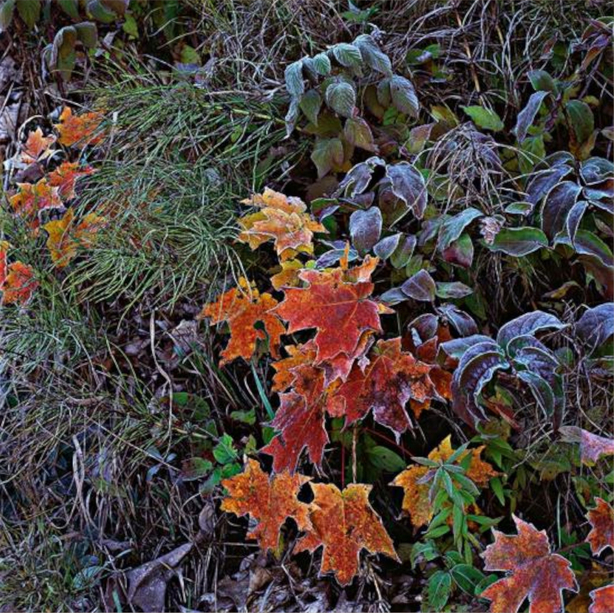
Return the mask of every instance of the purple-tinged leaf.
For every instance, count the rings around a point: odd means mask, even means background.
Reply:
[[[393,288],[386,291],[380,296],[380,300],[390,305],[394,305],[403,302],[407,301],[407,295],[403,292],[401,288]]]
[[[423,176],[414,166],[406,162],[401,162],[396,164],[388,166],[386,172],[389,179],[392,192],[399,198],[413,211],[414,215],[417,219],[422,219],[427,203],[427,191]]]
[[[584,214],[588,207],[588,202],[584,201],[579,201],[574,204],[569,213],[566,220],[566,226],[567,234],[573,246],[575,240],[575,236],[581,222]]]
[[[532,179],[527,188],[527,202],[535,205],[555,186],[566,176],[572,172],[572,168],[565,164],[561,164],[551,169],[539,173]]]
[[[498,345],[494,340],[487,336],[478,334],[476,334],[463,338],[455,339],[439,344],[438,356],[447,356],[454,359],[459,359],[473,346],[486,343],[486,344],[490,343],[493,349],[498,349]]]
[[[468,234],[462,234],[459,239],[450,244],[442,253],[442,257],[446,262],[466,268],[470,267],[473,261],[474,251],[474,247],[471,238]]]
[[[414,319],[408,326],[408,329],[419,336],[419,344],[422,344],[437,334],[439,323],[439,318],[434,313],[425,313]]]
[[[532,125],[544,99],[549,95],[549,91],[537,91],[531,95],[527,104],[523,110],[518,114],[517,121],[514,131],[519,143],[522,143],[526,137],[529,127]]]
[[[436,286],[435,282],[429,273],[425,270],[420,270],[404,283],[401,287],[402,291],[409,297],[417,301],[432,302],[435,298],[436,290]]]
[[[541,226],[549,239],[553,239],[560,231],[564,229],[567,216],[569,212],[575,203],[581,191],[581,187],[575,183],[568,181],[563,181],[552,188],[546,198],[541,213],[542,218],[541,222]]]
[[[595,206],[611,214],[614,214],[614,179],[609,179],[589,187],[583,187],[583,196]]]
[[[576,426],[565,426],[560,428],[561,440],[570,443],[580,443],[580,450],[581,462],[585,463],[595,464],[603,455],[614,455],[614,439],[600,436],[589,432]]]
[[[483,409],[478,402],[482,390],[492,379],[498,370],[509,368],[509,364],[500,349],[490,338],[487,342],[479,343],[467,349],[460,359],[454,374],[451,387],[453,401],[452,408],[457,415],[467,423],[474,426],[479,422],[488,419]]]
[[[548,382],[541,377],[539,375],[529,371],[522,371],[517,374],[518,378],[528,384],[530,390],[537,403],[543,411],[546,417],[550,417],[554,413],[555,405],[555,398],[554,393]]]
[[[505,351],[510,341],[519,336],[534,335],[536,332],[548,329],[561,329],[567,326],[553,315],[538,310],[532,312],[526,313],[507,323],[501,327],[497,335],[497,342]]]
[[[510,228],[502,228],[497,234],[492,244],[488,246],[491,251],[499,252],[518,257],[522,257],[549,245],[547,236],[539,228],[528,227]]]
[[[614,303],[610,302],[599,305],[584,312],[576,324],[576,332],[579,338],[590,347],[594,349],[599,347],[614,335]]]
[[[370,251],[378,241],[381,235],[382,225],[382,214],[378,207],[372,207],[365,211],[360,210],[354,211],[350,217],[349,224],[349,228],[352,244],[357,250],[359,254],[364,255]]]
[[[585,184],[589,186],[598,184],[608,179],[611,179],[614,174],[614,164],[610,161],[604,158],[596,157],[592,157],[582,163],[580,167],[580,174]]]
[[[477,334],[478,330],[476,323],[472,317],[454,305],[449,303],[441,304],[437,309],[437,312],[449,322],[462,337],[466,337]]]
[[[399,245],[400,240],[403,235],[402,233],[396,233],[396,234],[386,237],[382,239],[375,245],[373,249],[376,256],[382,260],[386,260],[392,255]]]
[[[470,207],[451,217],[444,219],[439,229],[438,248],[441,251],[445,251],[452,243],[458,239],[469,224],[476,219],[483,216],[482,212],[472,207]]]
[[[362,194],[367,188],[372,180],[374,171],[378,167],[383,167],[386,165],[383,159],[373,156],[365,161],[356,165],[350,169],[341,182],[335,195],[343,194],[350,198],[355,198],[358,194]]]
[[[321,255],[315,263],[316,268],[328,268],[336,265],[344,256],[346,252],[344,248],[335,248]],[[351,247],[348,253],[348,263],[358,259],[358,254],[356,250]]]
[[[443,299],[459,299],[467,296],[473,293],[473,289],[460,282],[436,282],[436,296]]]
[[[603,240],[593,233],[587,230],[579,229],[575,235],[573,246],[578,254],[587,255],[595,257],[605,266],[609,268],[614,267],[614,257],[610,248]]]

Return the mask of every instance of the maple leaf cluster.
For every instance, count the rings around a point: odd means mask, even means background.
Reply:
[[[305,533],[297,543],[294,554],[306,551],[312,552],[323,547],[321,573],[333,572],[341,585],[347,585],[358,572],[360,551],[366,550],[372,553],[382,553],[398,561],[391,538],[387,533],[378,514],[373,509],[368,499],[371,486],[362,484],[351,484],[340,491],[334,484],[312,483],[310,478],[286,471],[270,476],[263,472],[257,461],[249,459],[244,472],[222,482],[230,494],[222,502],[222,510],[242,516],[250,515],[255,523],[247,537],[257,539],[261,548],[277,550],[282,527],[288,518],[294,519],[299,530]],[[313,492],[313,502],[306,503],[299,500],[299,489],[308,482]]]
[[[315,268],[312,262],[305,264],[296,259],[299,254],[312,256],[314,232],[325,232],[325,228],[310,217],[302,201],[267,189],[262,195],[256,195],[244,202],[260,210],[239,220],[242,230],[238,238],[254,249],[272,240],[282,271],[273,277],[273,287],[283,293],[284,299],[278,302],[270,293],[261,293],[244,279],[214,302],[205,306],[200,317],[209,317],[211,325],[226,321],[231,337],[222,354],[222,365],[240,357],[248,361],[256,356],[258,341],[267,341],[276,373],[273,390],[279,394],[280,407],[271,425],[279,433],[262,451],[273,456],[275,471],[295,470],[304,448],[313,464],[320,465],[329,439],[326,429],[326,416],[345,418],[346,424],[354,423],[372,413],[375,421],[390,429],[398,436],[413,427],[413,421],[434,399],[443,400],[449,398],[451,376],[436,364],[422,361],[411,352],[403,350],[401,337],[390,339],[377,339],[383,332],[380,317],[393,312],[373,297],[374,284],[371,278],[380,260],[367,256],[359,266],[348,267],[347,254],[336,268]],[[285,346],[286,357],[279,359],[280,336],[304,332],[314,331],[311,339],[302,344]]]
[[[78,180],[93,173],[94,169],[77,161],[66,159],[71,149],[79,152],[87,145],[92,146],[102,142],[103,134],[100,129],[103,117],[100,113],[85,113],[76,116],[67,106],[61,113],[59,123],[54,125],[59,137],[54,134],[45,135],[40,127],[30,132],[17,157],[16,163],[33,169],[40,177],[47,166],[61,156],[66,158],[34,183],[18,183],[16,192],[9,198],[9,203],[14,214],[26,223],[34,237],[40,236],[41,228],[48,234],[46,243],[53,263],[59,268],[65,267],[76,255],[79,248],[91,248],[94,244],[97,233],[106,223],[104,218],[91,212],[76,220],[74,208],[66,204],[76,197],[76,185]],[[37,284],[32,279],[33,274],[30,268],[19,261],[9,265],[3,283],[3,302],[24,304],[29,299]],[[51,212],[60,217],[43,224],[42,216]],[[70,148],[66,153],[53,147],[57,144]]]

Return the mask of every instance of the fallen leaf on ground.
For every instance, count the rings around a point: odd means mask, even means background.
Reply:
[[[592,528],[587,537],[586,541],[590,544],[593,555],[600,555],[608,546],[614,551],[614,508],[601,498],[597,497],[595,500],[596,504],[595,508],[588,511],[587,517]]]

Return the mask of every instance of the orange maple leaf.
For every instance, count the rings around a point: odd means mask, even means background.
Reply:
[[[258,212],[248,215],[237,220],[243,229],[239,235],[238,239],[249,244],[250,248],[255,249],[264,243],[273,240],[278,257],[283,261],[294,258],[298,253],[313,254],[313,233],[327,231],[319,222],[314,221],[306,211],[306,205],[298,198],[286,196],[267,188],[262,195],[257,194],[242,203],[261,208]]]
[[[239,357],[249,361],[255,353],[257,340],[265,340],[268,334],[270,354],[274,357],[279,357],[280,338],[285,332],[285,328],[282,322],[273,310],[279,303],[268,293],[260,293],[253,285],[249,285],[243,277],[239,282],[239,287],[230,290],[222,295],[216,302],[205,305],[198,317],[200,319],[207,317],[211,319],[211,325],[226,321],[229,327],[231,336],[227,346],[221,353],[222,359],[219,365],[223,365]],[[258,322],[263,326],[264,330],[254,327]]]
[[[248,538],[257,539],[262,549],[278,549],[280,531],[287,518],[292,517],[296,522],[299,530],[306,530],[312,527],[309,518],[309,505],[299,501],[297,495],[302,485],[310,481],[310,478],[302,475],[285,473],[276,474],[271,477],[262,471],[257,461],[249,459],[244,472],[231,478],[222,481],[222,485],[228,490],[229,495],[222,500],[221,509],[239,516],[250,515],[258,523],[248,534]]]
[[[18,184],[18,192],[9,199],[9,201],[16,214],[28,220],[32,229],[38,228],[39,224],[38,214],[41,210],[53,208],[61,208],[63,205],[59,195],[58,188],[50,186],[47,179],[42,179],[35,184],[25,183]]]
[[[491,600],[490,613],[516,613],[527,597],[530,603],[529,613],[558,613],[563,610],[562,590],[566,589],[577,593],[579,587],[569,561],[557,554],[552,553],[546,532],[537,530],[532,524],[525,522],[514,515],[513,518],[518,531],[518,535],[506,535],[494,529],[495,542],[487,547],[482,556],[485,562],[485,571],[507,571],[508,575],[486,588],[479,596]]]
[[[99,129],[104,117],[101,113],[95,112],[87,112],[78,116],[74,115],[71,108],[65,107],[61,113],[59,123],[54,125],[59,134],[59,143],[69,147],[74,146],[80,149],[84,148],[88,145],[96,145],[103,141],[104,136]]]
[[[400,473],[391,484],[403,488],[404,492],[402,507],[403,511],[409,513],[412,525],[417,528],[429,524],[433,517],[433,510],[429,495],[430,483],[419,483],[431,469],[421,465],[414,465]],[[480,447],[462,452],[454,463],[459,465],[467,455],[471,454],[471,462],[465,474],[470,479],[479,487],[485,486],[490,479],[498,475],[491,465],[481,459],[481,454],[485,446]],[[429,453],[428,458],[436,462],[445,462],[453,455],[454,451],[451,444],[451,437],[448,436],[434,449]]]
[[[588,610],[588,613],[611,613],[614,608],[614,585],[608,585],[594,590],[590,592],[592,602]]]
[[[49,157],[55,152],[49,148],[56,142],[56,136],[54,135],[44,136],[41,128],[37,128],[36,130],[29,133],[28,137],[21,153],[21,157],[22,161],[28,164],[44,160]]]
[[[75,162],[63,162],[53,171],[47,177],[49,185],[58,188],[59,195],[64,199],[69,200],[75,197],[75,185],[77,180],[81,177],[89,175],[93,173],[94,169],[88,166],[84,167],[80,167],[79,163]]]
[[[335,416],[345,415],[349,423],[362,418],[372,409],[375,420],[399,434],[412,427],[411,421],[405,409],[407,402],[412,399],[419,403],[419,411],[427,407],[431,399],[438,397],[434,383],[430,378],[431,366],[419,361],[411,354],[401,350],[401,337],[389,340],[379,340],[368,355],[368,365],[359,365],[355,363],[348,377],[335,392],[334,398],[331,402],[330,413]]]
[[[85,216],[79,223],[75,223],[74,210],[70,207],[61,219],[49,222],[42,227],[48,232],[48,238],[46,244],[50,252],[52,260],[57,267],[63,268],[76,256],[79,246],[90,248],[94,245],[96,234],[105,223],[105,219],[92,213]]]
[[[588,511],[587,517],[592,528],[587,537],[586,541],[590,544],[593,555],[599,555],[608,547],[614,550],[614,508],[601,498],[595,497],[596,507]]]
[[[369,331],[382,333],[379,316],[382,311],[379,304],[369,298],[374,288],[373,282],[362,280],[355,283],[346,281],[347,270],[335,269],[331,271],[304,270],[299,273],[300,279],[309,285],[305,288],[284,288],[285,299],[274,311],[289,322],[288,332],[293,333],[301,330],[313,328],[317,330],[314,340],[317,348],[317,364],[344,354],[346,358],[353,361],[361,350],[360,341],[363,333]]]
[[[294,553],[305,551],[314,552],[319,546],[324,546],[320,573],[333,572],[341,585],[347,585],[358,572],[360,551],[364,549],[372,553],[382,553],[398,561],[392,540],[386,531],[380,518],[370,505],[368,498],[372,486],[363,484],[350,484],[342,492],[334,484],[310,484],[315,496],[311,506],[310,518],[312,526],[296,546]]]
[[[31,267],[19,261],[14,262],[10,264],[6,265],[6,254],[2,255],[2,250],[0,250],[0,291],[2,294],[1,304],[14,304],[23,305],[28,302],[39,284],[34,277],[34,272]]]

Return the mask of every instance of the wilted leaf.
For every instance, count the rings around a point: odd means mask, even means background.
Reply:
[[[244,200],[242,203],[260,208],[258,212],[241,217],[238,222],[242,229],[238,239],[249,244],[252,249],[257,249],[260,245],[273,240],[276,252],[282,261],[295,258],[300,253],[313,254],[313,232],[327,232],[323,225],[314,220],[306,211],[306,206],[299,198],[286,196],[282,194],[266,188],[262,195],[256,194],[250,199]]]
[[[595,497],[596,507],[588,511],[587,517],[592,528],[587,537],[586,541],[590,544],[593,555],[599,556],[606,548],[614,549],[614,508],[601,498]]]
[[[63,145],[82,149],[89,145],[94,146],[100,143],[104,140],[104,134],[101,132],[100,127],[104,118],[102,114],[97,112],[87,112],[78,116],[74,115],[71,108],[65,107],[60,116],[60,122],[54,125],[60,136],[58,142]]]
[[[302,451],[306,448],[312,463],[320,465],[322,461],[324,448],[329,440],[325,427],[326,394],[324,370],[314,365],[316,358],[315,344],[312,341],[298,348],[288,348],[291,352],[290,356],[276,364],[275,389],[279,391],[292,387],[291,391],[280,394],[280,406],[276,413],[271,425],[279,434],[266,446],[260,451],[273,456],[273,468],[277,473],[285,470],[294,471]]]
[[[318,122],[318,117],[322,104],[322,99],[319,93],[314,89],[309,89],[301,98],[299,104],[300,108],[310,122],[317,126]]]
[[[599,347],[614,335],[614,303],[609,302],[586,310],[579,319],[576,324],[576,331],[579,338],[594,350]]]
[[[287,66],[284,73],[286,88],[290,95],[296,98],[300,98],[305,91],[302,69],[303,63],[301,59]]]
[[[577,583],[569,561],[557,554],[552,554],[546,531],[538,531],[532,524],[525,522],[514,515],[513,518],[518,531],[518,535],[505,535],[494,529],[495,542],[487,547],[482,556],[485,562],[485,571],[507,571],[508,575],[482,591],[480,596],[491,601],[491,612],[517,613],[524,600],[528,598],[530,603],[529,613],[560,613],[563,609],[562,591],[566,589],[572,591],[578,591]]]
[[[374,70],[375,70],[388,76],[392,76],[392,71],[391,62],[387,55],[381,51],[372,36],[367,34],[363,34],[355,38],[354,45],[360,49],[365,64]]]
[[[460,282],[436,282],[436,296],[443,299],[459,299],[467,296],[473,294],[473,289]]]
[[[221,509],[239,516],[250,515],[256,523],[255,527],[251,528],[247,538],[257,539],[261,549],[278,549],[281,528],[288,518],[292,518],[297,524],[299,530],[308,530],[311,526],[309,519],[309,506],[297,499],[299,489],[311,479],[299,474],[280,473],[270,476],[263,472],[256,460],[248,459],[244,472],[229,479],[223,480],[222,484],[228,491],[228,495],[222,500]]]
[[[344,194],[352,199],[363,193],[371,182],[374,172],[377,167],[385,166],[385,162],[379,157],[374,156],[352,167],[342,180],[338,189],[337,194]]]
[[[459,363],[454,373],[452,383],[452,408],[465,422],[473,426],[478,422],[487,418],[480,402],[480,395],[482,390],[490,381],[498,370],[506,369],[510,366],[503,353],[494,341],[489,340],[469,345],[460,358]],[[471,342],[470,337],[466,339],[457,339],[461,345],[467,345]],[[454,341],[442,344],[442,350],[448,349]]]
[[[372,553],[383,553],[398,561],[394,546],[379,517],[370,505],[368,498],[372,486],[361,484],[350,484],[342,492],[334,484],[311,484],[315,497],[311,506],[310,519],[313,526],[298,543],[294,552],[313,551],[323,545],[321,573],[333,572],[341,585],[348,585],[358,571],[360,550],[365,549]]]
[[[272,310],[278,303],[269,293],[260,294],[257,289],[242,278],[239,282],[239,287],[231,289],[221,296],[218,301],[205,306],[198,318],[211,317],[211,325],[226,321],[229,327],[231,336],[227,346],[221,353],[222,358],[220,365],[226,364],[239,357],[249,361],[255,353],[257,340],[269,339],[269,351],[273,357],[278,357],[278,351],[281,335],[285,333],[284,325]],[[256,328],[257,323],[261,324],[265,330]]]
[[[576,183],[569,181],[564,181],[554,186],[550,191],[547,196],[541,211],[542,219],[541,225],[548,238],[553,239],[557,233],[566,228],[566,220],[569,213],[576,201],[582,189]]]
[[[409,513],[411,522],[414,527],[419,528],[429,523],[434,515],[432,502],[429,497],[430,484],[420,482],[431,469],[429,467],[416,464],[409,467],[397,476],[391,484],[403,488],[404,492],[402,507],[404,512]],[[464,451],[455,459],[454,464],[459,465],[466,456],[471,455],[471,462],[465,474],[475,484],[480,487],[487,485],[490,479],[499,475],[490,464],[481,459],[481,453],[485,447],[481,446],[474,449]],[[451,444],[451,437],[448,436],[435,448],[428,454],[428,459],[437,462],[447,462],[455,452]]]
[[[28,302],[39,284],[35,277],[33,269],[20,261],[17,261],[4,266],[4,271],[0,272],[0,292],[2,293],[1,304],[12,304],[23,305]]]

